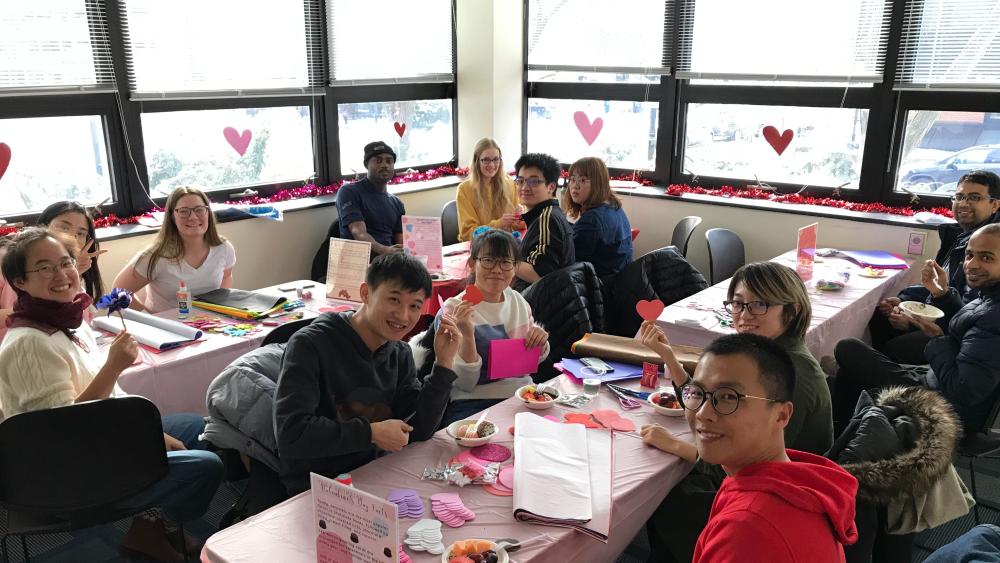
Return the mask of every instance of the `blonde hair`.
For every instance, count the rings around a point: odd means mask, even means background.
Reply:
[[[621,201],[610,188],[609,172],[605,164],[601,159],[594,157],[584,157],[572,164],[569,170],[570,178],[576,173],[589,179],[591,191],[586,201],[581,204],[573,202],[568,189],[563,190],[562,199],[562,205],[565,212],[572,217],[577,217],[587,210],[606,202],[612,207],[618,209],[622,207]]]
[[[471,177],[476,188],[476,207],[483,212],[483,215],[493,218],[499,218],[505,213],[515,212],[515,204],[511,197],[512,180],[508,177],[504,169],[502,154],[496,141],[490,138],[484,138],[479,140],[475,146],[472,162],[470,167]],[[479,160],[482,154],[488,149],[496,149],[500,154],[501,159],[496,174],[485,184],[481,173]]]
[[[811,305],[806,288],[796,272],[789,267],[773,262],[753,262],[743,266],[733,275],[728,288],[727,299],[732,300],[738,284],[742,282],[748,290],[766,303],[783,306],[783,320],[786,326],[783,336],[790,336],[803,339],[811,323]]]
[[[179,262],[184,253],[183,241],[177,228],[173,215],[181,198],[187,195],[196,195],[202,200],[203,204],[210,207],[210,200],[202,190],[194,187],[183,186],[175,189],[167,198],[165,214],[160,228],[154,241],[145,252],[148,257],[148,263],[146,275],[146,279],[152,279],[156,263],[162,258]],[[218,246],[224,243],[225,239],[219,235],[216,225],[216,219],[214,213],[209,208],[208,219],[208,227],[203,239],[211,246]]]

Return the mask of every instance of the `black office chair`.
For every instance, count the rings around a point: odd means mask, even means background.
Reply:
[[[450,200],[443,208],[441,213],[442,241],[443,246],[458,243],[459,227],[457,209],[457,204],[455,200]]]
[[[994,405],[987,419],[987,423],[984,429],[978,433],[967,436],[960,442],[956,452],[957,458],[968,458],[970,477],[970,491],[976,503],[973,507],[974,518],[977,525],[982,523],[978,506],[983,505],[995,510],[1000,510],[1000,506],[980,498],[978,495],[976,479],[976,461],[981,460],[1000,460],[1000,435],[991,431],[1000,415],[1000,400],[995,400]]]
[[[672,234],[671,245],[675,247],[682,256],[686,258],[689,243],[690,239],[698,225],[702,222],[702,218],[697,216],[688,216],[681,219],[675,226]]]
[[[310,324],[314,319],[310,318],[293,321],[280,325],[266,335],[261,344],[261,346],[278,343],[287,343],[291,336],[300,329]]]
[[[326,236],[314,256],[311,267],[310,280],[318,282],[325,282],[329,255],[329,242],[330,238],[340,238],[339,218],[331,223]]]
[[[121,397],[17,414],[0,423],[0,505],[8,511],[8,527],[0,542],[4,562],[8,562],[7,538],[20,535],[25,562],[29,560],[26,536],[71,531],[111,522],[143,511],[117,509],[120,502],[141,492],[164,477],[168,470],[160,413],[154,404],[142,397]],[[178,522],[182,536],[184,527]]]
[[[745,252],[743,243],[739,235],[729,229],[719,228],[708,229],[705,234],[708,246],[710,273],[710,283],[713,285],[729,278],[741,267],[745,264]]]

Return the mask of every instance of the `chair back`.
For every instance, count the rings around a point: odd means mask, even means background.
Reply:
[[[641,300],[659,299],[667,306],[707,288],[708,284],[702,274],[683,257],[678,249],[671,246],[655,250],[635,260],[626,266],[614,280],[609,292],[611,304],[605,307],[606,315],[607,333],[631,338],[637,333],[642,321],[635,309],[635,304]]]
[[[160,412],[153,403],[142,397],[130,396],[89,402],[17,414],[0,423],[0,504],[9,510],[40,515],[53,515],[82,518],[106,511],[113,514],[115,504],[142,491],[165,476],[168,471]]]
[[[316,253],[312,262],[310,277],[311,281],[325,281],[329,255],[329,242],[330,238],[340,238],[339,218],[332,222],[328,230],[327,234]]]
[[[459,242],[458,238],[459,232],[459,226],[457,210],[457,204],[455,200],[451,200],[444,205],[441,214],[442,244],[446,246]]]
[[[702,222],[702,218],[697,216],[688,216],[681,219],[674,227],[671,240],[671,245],[675,247],[681,255],[686,258],[689,242],[692,235],[697,226]]]
[[[287,343],[291,336],[300,329],[311,324],[314,318],[293,321],[280,325],[266,335],[261,344],[261,347],[271,344],[276,344]]]
[[[739,235],[729,229],[719,228],[708,229],[705,234],[708,246],[710,273],[710,283],[713,285],[729,278],[741,267],[745,264],[745,254],[744,245]]]

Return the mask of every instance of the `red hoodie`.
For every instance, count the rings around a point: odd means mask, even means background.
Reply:
[[[813,454],[786,449],[791,462],[764,462],[745,467],[738,474],[725,479],[714,501],[709,520],[696,545],[693,563],[758,562],[778,563],[787,562],[829,563],[845,561],[843,545],[850,545],[857,541],[855,522],[855,497],[858,486],[856,479],[831,460]]]

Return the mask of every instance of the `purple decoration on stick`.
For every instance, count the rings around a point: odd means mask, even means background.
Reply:
[[[98,309],[108,309],[108,317],[113,313],[117,313],[121,320],[123,327],[123,331],[126,330],[125,322],[122,311],[129,308],[132,300],[132,293],[126,289],[120,288],[114,288],[111,292],[99,298],[95,306]]]

